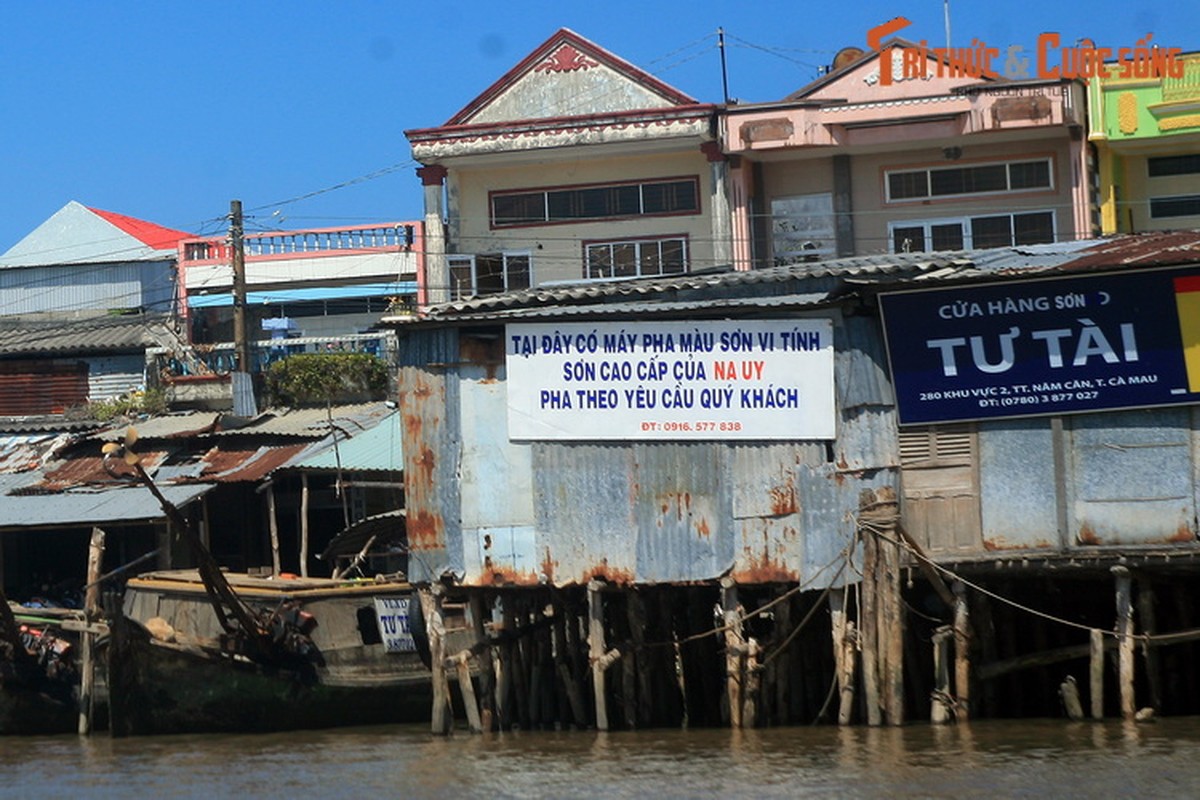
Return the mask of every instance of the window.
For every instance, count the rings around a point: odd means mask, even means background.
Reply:
[[[892,252],[925,252],[1027,245],[1055,242],[1054,215],[1051,211],[1032,212],[922,221],[903,221],[888,224]]]
[[[491,197],[492,227],[559,223],[577,221],[696,213],[700,211],[698,178],[688,178],[660,181],[597,185],[568,188],[495,193]]]
[[[887,200],[892,201],[945,197],[1053,188],[1049,158],[1030,161],[929,168],[916,170],[890,171],[886,173]]]
[[[1168,218],[1200,215],[1200,195],[1189,195],[1185,196],[1163,197],[1150,197],[1150,218]]]
[[[642,277],[684,273],[688,271],[687,260],[687,239],[680,237],[607,242],[585,243],[585,278],[596,280],[629,277]]]
[[[476,296],[531,288],[531,258],[529,252],[506,252],[499,253],[468,255],[452,255],[447,257],[451,284],[450,293],[452,300],[461,300]]]
[[[1200,153],[1153,157],[1147,157],[1148,177],[1164,177],[1196,174],[1200,173]]]
[[[835,230],[832,193],[819,193],[772,199],[771,204],[771,215],[773,251],[774,260],[777,265],[800,262],[834,255],[836,251]]]

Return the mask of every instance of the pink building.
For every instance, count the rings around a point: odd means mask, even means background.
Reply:
[[[931,54],[913,58],[916,48],[896,39],[881,51],[890,54],[892,68],[881,75],[881,53],[850,48],[843,50],[829,73],[779,102],[729,106],[724,117],[724,146],[730,162],[732,223],[736,266],[741,269],[819,258],[889,252],[947,250],[1042,243],[1089,237],[1093,232],[1093,212],[1085,136],[1084,87],[1073,80],[1012,81],[965,76],[957,66],[939,61]]]

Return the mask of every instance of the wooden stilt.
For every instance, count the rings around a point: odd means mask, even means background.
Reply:
[[[455,660],[457,679],[469,727],[472,733],[482,733],[484,729],[482,719],[470,670],[469,655],[462,652]]]
[[[1118,667],[1121,715],[1124,720],[1131,721],[1135,719],[1136,709],[1134,691],[1134,665],[1133,612],[1131,598],[1131,580],[1128,568],[1121,566],[1115,566],[1110,570],[1115,577],[1117,618],[1116,625],[1118,644]]]
[[[1084,718],[1084,714],[1077,685],[1073,676],[1068,676],[1060,685],[1059,693],[1068,718],[1074,721],[1079,721]]]
[[[742,726],[746,728],[756,728],[758,721],[758,702],[761,692],[761,671],[759,665],[761,649],[756,639],[751,637],[746,640],[744,662],[743,694],[742,703]]]
[[[516,724],[523,728],[529,728],[531,724],[531,699],[529,691],[530,673],[530,658],[527,652],[531,643],[527,635],[528,619],[527,606],[523,597],[518,592],[514,591],[509,593],[505,607],[504,617],[506,630],[511,630],[511,637],[509,672],[511,676],[515,698]]]
[[[640,589],[630,589],[627,593],[627,616],[634,650],[625,658],[634,664],[635,670],[637,700],[635,706],[635,722],[638,727],[648,727],[652,722],[653,717],[651,703],[653,695],[650,653],[645,649],[647,618],[646,605]]]
[[[878,544],[876,536],[868,534],[862,538],[863,550],[863,580],[861,586],[861,606],[859,630],[863,677],[863,696],[868,726],[879,726],[882,722],[877,669],[879,663],[878,644],[877,579]]]
[[[301,576],[307,577],[308,550],[309,540],[309,515],[310,493],[309,481],[307,472],[302,472],[301,477],[302,486],[300,516],[300,548]]]
[[[946,724],[952,719],[955,703],[951,693],[949,664],[950,660],[950,645],[953,638],[953,626],[942,626],[937,629],[932,638],[935,688],[931,702],[931,724]]]
[[[435,735],[447,735],[451,729],[450,699],[446,669],[445,634],[441,610],[441,594],[430,588],[420,588],[419,594],[422,610],[426,619],[426,629],[430,644],[433,698],[431,718],[431,732]]]
[[[281,561],[275,490],[274,484],[270,484],[267,489],[268,515],[270,538],[272,557],[273,575],[277,576],[281,574]]]
[[[881,542],[882,560],[885,566],[880,587],[883,599],[884,614],[880,615],[885,627],[881,632],[881,641],[885,643],[883,649],[885,668],[885,703],[888,725],[903,725],[905,720],[903,655],[904,649],[904,612],[901,598],[902,584],[899,547],[889,542]],[[894,528],[888,531],[888,539],[895,539]],[[893,506],[890,519],[894,520],[894,504]]]
[[[78,733],[85,736],[91,732],[94,706],[95,664],[94,651],[96,635],[92,629],[93,625],[101,618],[100,599],[100,579],[105,541],[105,532],[98,527],[93,527],[91,535],[86,570],[86,588],[84,602],[84,615],[85,629],[81,635],[81,680],[79,706]],[[8,602],[1,598],[0,602]]]
[[[605,669],[602,662],[606,647],[604,627],[604,614],[602,593],[603,583],[594,579],[588,583],[589,632],[588,639],[593,685],[596,725],[597,730],[605,731],[609,729],[606,694]]]
[[[848,621],[846,617],[845,604],[847,589],[831,591],[828,599],[830,610],[833,653],[839,696],[839,708],[838,721],[841,726],[849,723],[849,714],[844,714],[847,718],[843,721],[843,715],[846,711],[847,681],[845,661],[847,657],[846,639]]]
[[[479,670],[479,714],[481,731],[492,731],[494,726],[495,684],[492,649],[487,635],[485,615],[487,607],[481,592],[472,592],[469,601],[469,605],[476,644],[480,647],[478,656]]]
[[[979,652],[982,663],[987,664],[997,661],[999,657],[998,652],[997,636],[991,602],[987,594],[977,593],[972,599],[973,611],[973,629],[979,644]],[[994,718],[998,715],[999,707],[997,685],[995,680],[981,682],[982,708],[984,718]]]
[[[1156,610],[1157,600],[1153,585],[1148,578],[1140,578],[1137,583],[1137,613],[1140,629],[1144,635],[1153,635],[1157,630]],[[1143,661],[1146,672],[1146,681],[1150,696],[1151,707],[1157,712],[1162,712],[1162,685],[1159,652],[1145,640],[1142,646]]]
[[[738,729],[743,728],[743,712],[742,697],[743,683],[742,664],[745,651],[737,584],[730,578],[726,577],[721,580],[721,591],[723,616],[725,631],[726,691],[729,713],[729,723],[731,728]]]
[[[1104,674],[1104,636],[1102,631],[1098,629],[1091,629],[1090,634],[1089,677],[1089,689],[1090,711],[1093,720],[1102,720],[1104,716],[1103,680]]]
[[[965,585],[957,580],[952,587],[955,597],[954,637],[955,647],[955,673],[956,717],[959,722],[967,722],[970,717],[970,651],[971,633],[969,619],[969,612]]]
[[[852,720],[855,699],[856,667],[858,658],[856,625],[854,621],[848,619],[845,624],[845,633],[842,644],[842,670],[839,680],[841,685],[838,721],[839,725],[849,725]]]

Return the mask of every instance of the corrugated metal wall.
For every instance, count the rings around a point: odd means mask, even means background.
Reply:
[[[175,270],[173,261],[155,261],[112,264],[75,264],[58,266],[13,268],[0,270],[0,306],[6,314],[140,308],[159,313],[172,310],[175,294]]]
[[[89,400],[95,401],[115,398],[145,387],[145,357],[139,354],[102,357],[90,357],[86,359],[88,366],[88,384]]]
[[[470,333],[454,346],[455,331],[417,331],[401,337],[401,408],[404,416],[407,499],[413,580],[435,580],[446,568],[462,573],[466,584],[582,583],[597,576],[619,583],[658,583],[714,580],[729,573],[742,582],[804,581],[814,588],[849,579],[829,566],[841,559],[856,532],[855,516],[862,488],[895,487],[898,460],[890,398],[877,324],[870,318],[835,319],[837,395],[842,405],[836,442],[758,443],[725,442],[517,443],[508,442],[502,349],[490,350]]]

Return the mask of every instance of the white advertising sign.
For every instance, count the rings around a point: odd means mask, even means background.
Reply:
[[[409,627],[408,610],[409,599],[405,597],[374,597],[379,630],[386,652],[415,652],[416,646]]]
[[[509,439],[516,440],[719,440],[732,439],[801,440],[833,439],[835,434],[832,322],[827,319],[725,321],[516,324],[505,328]]]

